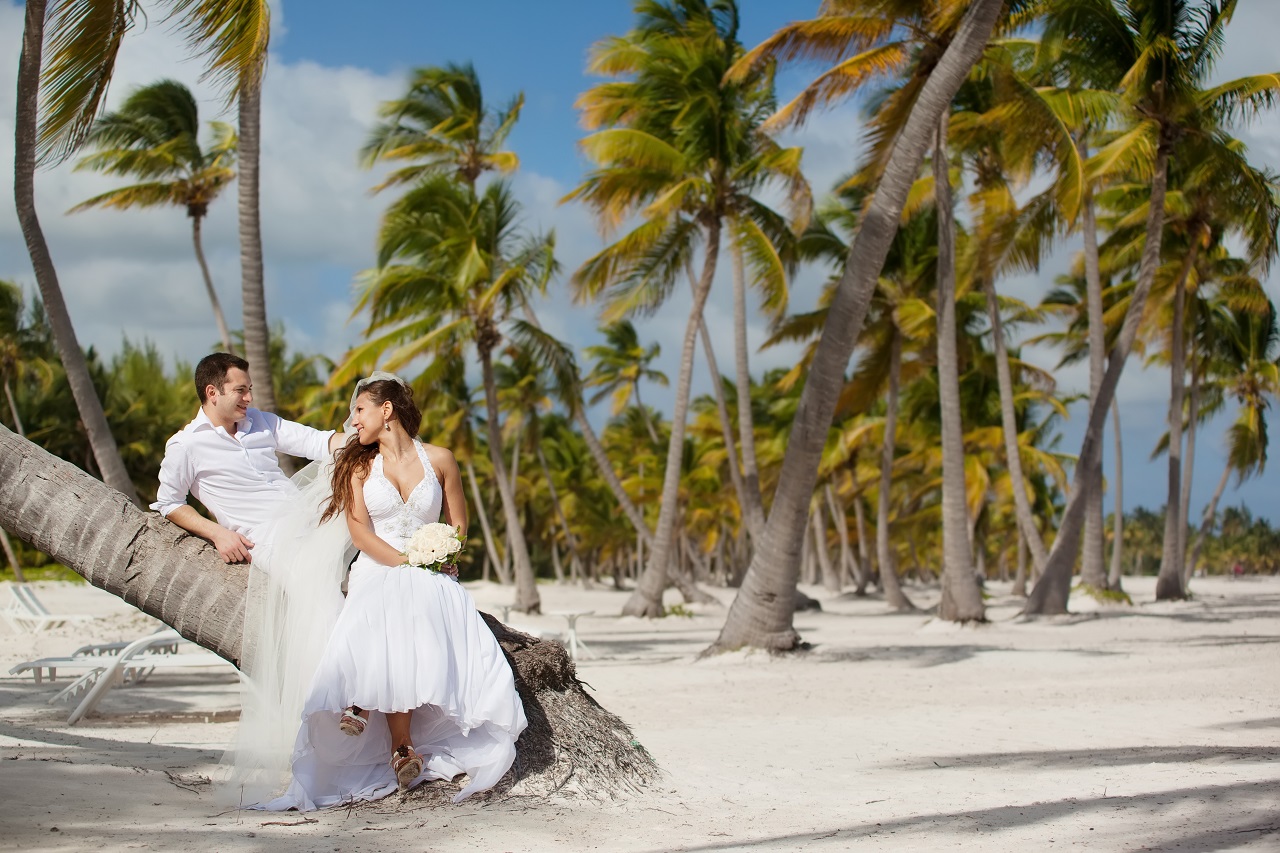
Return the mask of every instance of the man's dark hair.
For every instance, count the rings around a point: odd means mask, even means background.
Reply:
[[[221,390],[231,368],[237,368],[247,372],[250,364],[244,359],[232,354],[220,352],[211,354],[201,359],[195,369],[194,380],[199,400],[202,405],[206,400],[206,388],[211,385]]]

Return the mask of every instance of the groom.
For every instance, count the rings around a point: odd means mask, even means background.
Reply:
[[[195,369],[195,384],[201,407],[195,418],[167,442],[159,477],[157,500],[151,507],[188,532],[212,542],[226,563],[251,562],[251,552],[265,525],[285,501],[298,493],[297,487],[280,469],[276,451],[317,461],[344,444],[344,433],[317,430],[250,407],[252,390],[248,361],[227,353],[214,353],[203,358]],[[185,501],[189,492],[211,511],[217,522],[206,519]]]

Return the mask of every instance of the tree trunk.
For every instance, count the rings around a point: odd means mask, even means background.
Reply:
[[[1091,190],[1087,185],[1082,214],[1083,221],[1084,261],[1086,284],[1086,307],[1088,323],[1089,361],[1090,374],[1089,397],[1091,406],[1095,405],[1105,369],[1106,348],[1096,218]],[[1105,544],[1103,510],[1103,481],[1100,455],[1093,485],[1087,498],[1081,576],[1082,582],[1099,590],[1107,585],[1104,570]],[[1077,145],[1082,159],[1087,159],[1087,147],[1082,139]],[[1037,569],[1043,569],[1044,559],[1037,560]]]
[[[746,530],[750,536],[753,532],[753,527],[748,510],[744,479],[739,467],[736,443],[733,436],[733,428],[724,393],[723,378],[719,371],[711,339],[704,320],[700,320],[699,331],[712,381],[713,395],[716,403],[722,435],[726,450],[726,462],[735,495],[742,510]],[[754,530],[761,529],[755,525]]]
[[[1159,263],[1167,183],[1170,143],[1163,138],[1158,146],[1150,200],[1146,236],[1138,276],[1120,333],[1108,358],[1107,368],[1096,399],[1092,405],[1073,480],[1072,488],[1049,559],[1022,612],[1027,615],[1065,614],[1069,595],[1071,575],[1079,549],[1088,492],[1097,476],[1105,419],[1141,321],[1144,309]]]
[[[702,323],[703,311],[715,272],[719,245],[720,223],[717,218],[709,223],[703,273],[696,289],[684,337],[666,463],[658,522],[647,565],[633,593],[623,608],[623,615],[656,617],[663,615],[662,596],[666,583],[666,575],[675,539],[684,440],[697,335]]]
[[[831,515],[837,534],[840,546],[840,569],[837,573],[837,577],[841,579],[845,573],[853,563],[853,559],[849,542],[847,519],[847,511],[839,506],[831,484],[827,483],[824,487],[824,495],[827,509]],[[852,579],[865,594],[865,590],[861,581],[862,573],[861,569],[855,567],[853,571],[849,573]]]
[[[6,378],[4,381],[4,390],[6,398],[14,424],[16,433],[20,436],[25,437],[25,429],[16,405],[16,401],[11,386],[10,381]]]
[[[87,362],[78,342],[37,213],[34,190],[38,125],[38,100],[47,0],[30,0],[26,4],[25,22],[18,69],[15,126],[15,161],[14,184],[15,208],[59,358],[62,364],[95,461],[104,481],[136,505],[141,506],[136,490],[128,474],[89,373]]]
[[[897,611],[913,611],[917,609],[902,590],[891,551],[889,510],[893,468],[896,446],[896,432],[901,364],[902,333],[895,327],[892,332],[889,375],[883,440],[882,444],[879,491],[877,503],[877,560],[880,570],[880,585],[885,595],[886,605]]]
[[[991,275],[983,274],[982,280],[996,359],[1001,414],[1007,465],[1011,482],[1018,527],[1029,547],[1034,562],[1042,568],[1048,554],[1037,530],[1022,468],[1011,370],[996,291]]]
[[[239,662],[248,566],[224,564],[213,547],[155,514],[139,512],[121,496],[78,469],[0,427],[0,522],[96,585],[176,629],[183,636],[234,664]],[[585,694],[563,645],[542,641],[507,628],[491,616],[482,614],[508,658],[530,724],[518,741],[514,781],[520,781],[524,790],[542,795],[569,790],[593,798],[612,791],[637,790],[657,780],[657,767],[625,723]]]
[[[242,81],[239,94],[238,208],[242,277],[242,302],[245,355],[250,364],[254,382],[253,394],[255,408],[272,412],[276,411],[264,285],[264,261],[261,232],[259,199],[261,98],[262,72],[260,68],[256,77]]]
[[[17,554],[7,533],[3,527],[0,527],[0,546],[2,546],[6,557],[14,573],[16,583],[26,583],[26,579],[22,570]]]
[[[1108,583],[1108,589],[1121,592],[1122,586],[1123,520],[1123,464],[1121,426],[1118,400],[1113,400],[1111,406],[1112,410],[1115,451],[1115,470],[1113,488],[1113,545]]]
[[[472,498],[476,506],[476,513],[480,521],[485,543],[486,551],[489,563],[493,566],[501,584],[505,585],[510,583],[510,578],[505,569],[503,562],[496,549],[496,540],[493,534],[485,505],[478,488],[477,478],[473,464],[469,458],[464,465],[468,478],[472,494]]]
[[[824,588],[833,593],[839,593],[841,589],[841,580],[840,575],[832,561],[828,546],[825,519],[825,514],[821,501],[815,500],[811,519],[814,542],[814,551],[820,571],[821,580]]]
[[[749,365],[746,313],[746,289],[744,265],[741,246],[735,238],[731,244],[734,298],[735,381],[736,379],[738,424],[743,476],[744,517],[748,520],[753,530],[763,530],[765,521],[755,441],[753,414],[751,406],[751,379]]]
[[[866,589],[871,579],[871,564],[867,543],[865,513],[861,496],[855,493],[853,501],[858,539],[857,573],[855,594],[862,596],[866,594]]]
[[[1197,369],[1193,363],[1187,406],[1188,415],[1185,445],[1185,455],[1181,486],[1181,508],[1182,514],[1179,520],[1179,552],[1183,561],[1183,589],[1188,591],[1192,573],[1187,551],[1187,539],[1189,527],[1189,508],[1195,457],[1195,443],[1197,431],[1199,396],[1199,378]]]
[[[986,45],[1004,0],[977,0],[968,8],[953,40],[926,81],[895,144],[850,248],[845,268],[836,287],[795,416],[782,467],[788,474],[774,495],[766,528],[713,650],[730,650],[749,645],[777,650],[793,650],[801,641],[793,626],[793,606],[799,547],[809,499],[816,483],[818,466],[852,351],[860,336],[866,312],[898,225],[907,195],[916,177],[935,127]],[[888,577],[888,568],[882,564],[882,576]]]
[[[1015,596],[1026,597],[1027,569],[1027,547],[1019,529],[1017,535],[1016,555],[1017,563],[1015,576],[1011,594]]]
[[[497,482],[510,544],[516,590],[514,609],[520,612],[535,614],[541,612],[540,599],[525,537],[520,522],[516,499],[510,483],[502,453],[502,443],[499,419],[499,406],[491,353],[488,349],[480,348],[480,358],[486,399],[488,440],[490,456],[494,471],[494,478]]]
[[[192,232],[194,249],[196,256],[225,352],[234,353],[230,332],[206,261],[202,245],[202,223],[203,215],[192,215]]]
[[[1197,566],[1202,546],[1213,527],[1216,519],[1216,508],[1228,484],[1232,468],[1230,462],[1228,462],[1211,499],[1205,510],[1199,531],[1192,546],[1188,563],[1189,567],[1189,575],[1193,574]]]
[[[936,126],[933,170],[938,226],[937,253],[937,365],[941,419],[942,479],[942,529],[943,549],[942,596],[938,611],[939,618],[956,622],[984,621],[985,613],[981,592],[975,581],[970,541],[960,396],[956,319],[955,228],[946,143],[948,116],[944,110]]]
[[[1197,255],[1198,241],[1193,241],[1175,285],[1170,351],[1170,400],[1168,414],[1169,433],[1168,456],[1168,490],[1161,561],[1156,587],[1156,600],[1180,600],[1186,597],[1183,581],[1184,559],[1179,547],[1185,536],[1179,531],[1184,517],[1182,507],[1182,477],[1185,368],[1185,303],[1186,285]]]
[[[535,440],[535,446],[536,454],[547,482],[549,493],[557,519],[563,532],[571,563],[578,563],[578,552],[576,540],[570,529],[555,486],[540,441]]]

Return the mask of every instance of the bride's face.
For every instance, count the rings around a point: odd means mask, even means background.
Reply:
[[[357,398],[353,415],[353,426],[359,441],[363,445],[368,445],[377,442],[383,430],[386,420],[390,418],[392,407],[389,401],[379,404],[375,403],[367,392],[360,394]]]

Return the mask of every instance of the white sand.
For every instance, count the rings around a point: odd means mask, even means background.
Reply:
[[[785,660],[747,652],[694,661],[719,630],[723,609],[652,622],[618,617],[622,593],[542,586],[547,611],[595,610],[578,625],[593,654],[578,669],[600,702],[626,720],[666,773],[651,792],[611,803],[524,797],[433,808],[393,797],[377,807],[297,815],[221,814],[209,787],[184,783],[210,774],[235,725],[236,687],[232,669],[158,673],[143,685],[113,690],[95,715],[74,728],[66,725],[67,706],[44,704],[55,688],[12,677],[0,678],[0,848],[30,850],[472,850],[477,851],[860,850],[1280,850],[1280,578],[1196,580],[1192,603],[1153,604],[1153,579],[1126,580],[1139,606],[1027,623],[1011,621],[1018,604],[992,583],[991,625],[971,629],[885,612],[882,601],[837,598],[813,588],[825,612],[798,614],[795,624],[814,650]],[[50,610],[107,614],[93,625],[15,637],[0,623],[0,674],[22,659],[69,652],[85,642],[136,638],[152,621],[112,597],[85,585],[38,584]],[[494,612],[510,599],[510,589],[474,584],[478,604]],[[516,628],[563,632],[564,618],[511,616]],[[918,605],[935,604],[937,591],[908,588]]]

